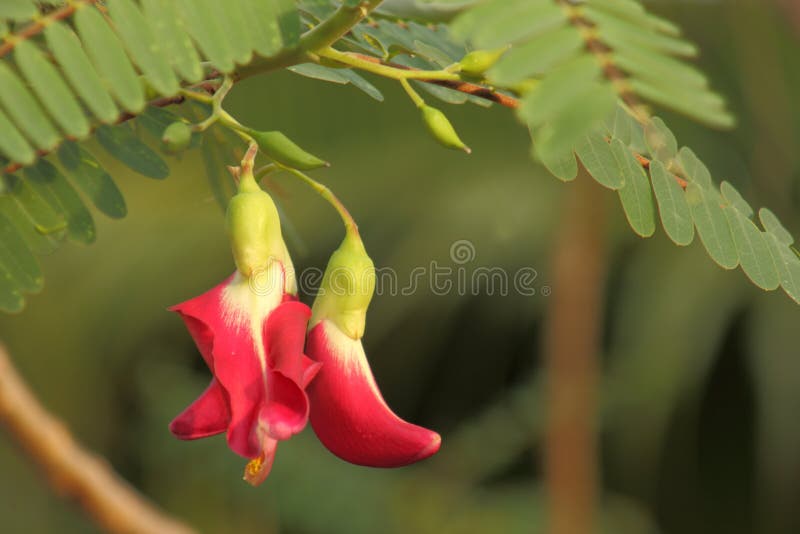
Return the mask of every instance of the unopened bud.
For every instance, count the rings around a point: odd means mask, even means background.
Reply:
[[[452,125],[443,112],[435,108],[425,105],[420,108],[422,113],[423,119],[430,132],[439,143],[448,148],[462,150],[467,153],[471,153],[471,149],[462,142]]]
[[[463,57],[459,63],[461,72],[468,75],[475,76],[480,76],[495,64],[508,49],[508,46],[503,48],[492,50],[477,50],[470,52]]]
[[[309,170],[325,166],[329,166],[329,164],[304,150],[281,132],[277,131],[262,132],[254,130],[248,130],[248,133],[258,145],[259,150],[276,162],[284,166],[300,170]]]
[[[185,122],[173,122],[165,129],[162,135],[162,141],[166,150],[167,151],[172,153],[181,151],[185,149],[189,146],[191,140],[192,132],[191,128]]]

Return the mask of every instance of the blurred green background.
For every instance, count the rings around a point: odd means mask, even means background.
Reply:
[[[209,376],[179,318],[165,308],[205,291],[233,270],[221,213],[211,194],[196,150],[173,162],[173,174],[164,182],[149,181],[118,168],[114,174],[128,201],[129,217],[115,222],[98,215],[98,241],[92,247],[67,246],[43,261],[48,288],[21,315],[0,317],[0,335],[19,368],[46,405],[69,425],[81,442],[104,455],[134,486],[203,532],[372,533],[376,532],[513,533],[541,532],[544,524],[541,467],[541,330],[548,307],[548,265],[568,188],[529,161],[527,134],[507,110],[460,106],[445,110],[474,152],[471,156],[444,150],[430,140],[399,87],[377,80],[387,102],[375,103],[352,88],[315,82],[284,71],[239,84],[226,102],[231,113],[258,129],[280,129],[334,165],[313,175],[333,188],[358,220],[368,249],[378,267],[393,267],[403,281],[415,266],[451,265],[450,246],[457,240],[470,240],[477,254],[468,267],[535,268],[537,295],[437,295],[425,286],[411,295],[378,296],[371,307],[365,344],[378,382],[389,404],[404,417],[442,432],[443,448],[436,457],[412,467],[389,471],[350,466],[320,446],[310,429],[280,446],[274,469],[265,485],[255,490],[240,480],[243,464],[219,437],[185,444],[167,431],[167,422],[202,391]],[[679,250],[660,233],[646,241],[633,236],[611,191],[596,199],[610,204],[609,262],[602,343],[601,466],[601,528],[612,533],[792,533],[800,531],[800,359],[797,338],[800,309],[780,292],[768,294],[753,288],[742,274],[721,271],[706,256],[699,242]],[[654,2],[648,7],[677,21],[702,50],[701,64],[740,119],[735,132],[712,132],[671,115],[665,117],[681,143],[692,147],[708,164],[716,180],[731,180],[756,205],[768,205],[800,236],[800,21],[791,0],[738,2]],[[58,498],[6,435],[0,434],[0,532],[89,533],[96,529],[75,506]],[[286,215],[285,229],[297,268],[322,267],[343,233],[336,215],[324,202],[290,176],[276,176],[272,188]]]

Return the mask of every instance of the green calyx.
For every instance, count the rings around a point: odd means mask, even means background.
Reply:
[[[227,229],[237,270],[248,278],[266,268],[272,261],[276,259],[287,265],[286,250],[281,233],[278,211],[272,199],[256,182],[251,168],[245,168],[241,173],[237,192],[229,202],[226,215]]]
[[[504,47],[499,49],[489,50],[477,50],[470,52],[464,56],[458,64],[460,68],[460,72],[470,76],[480,76],[497,62],[508,49],[510,47]]]
[[[300,147],[280,131],[269,131],[263,132],[249,129],[245,132],[250,135],[257,144],[260,151],[276,162],[284,166],[301,170],[310,170],[329,165],[328,163],[309,153]]]
[[[317,296],[312,307],[312,316],[308,328],[312,328],[321,321],[326,319],[332,321],[340,330],[353,339],[360,339],[364,334],[367,309],[374,293],[376,280],[374,264],[367,254],[362,241],[355,230],[349,230],[339,247],[332,255],[329,261]]]
[[[469,154],[472,150],[464,144],[450,122],[444,114],[444,113],[437,109],[427,105],[422,105],[420,108],[423,119],[429,131],[439,143],[448,148],[461,150]]]

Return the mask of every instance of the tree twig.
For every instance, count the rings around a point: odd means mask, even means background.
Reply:
[[[192,528],[177,520],[166,515],[115,473],[109,464],[102,458],[83,449],[61,423],[42,406],[13,366],[4,347],[0,344],[0,423],[8,429],[8,435],[14,438],[24,452],[45,472],[56,491],[75,499],[98,524],[110,532],[122,534],[191,534],[195,532]]]

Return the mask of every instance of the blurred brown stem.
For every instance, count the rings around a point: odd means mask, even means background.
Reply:
[[[151,533],[166,534],[189,534],[196,531],[177,520],[167,516],[114,472],[110,465],[102,458],[87,451],[80,446],[61,422],[45,410],[13,366],[4,347],[0,345],[0,423],[7,428],[9,435],[17,441],[23,451],[43,470],[58,493],[75,499],[99,526],[112,533],[139,534]]]
[[[593,532],[596,517],[598,477],[596,424],[597,416],[598,353],[605,272],[605,220],[604,197],[584,170],[569,187],[551,266],[552,292],[545,334],[545,431],[543,457],[547,503],[548,533],[553,534],[588,534]]]

